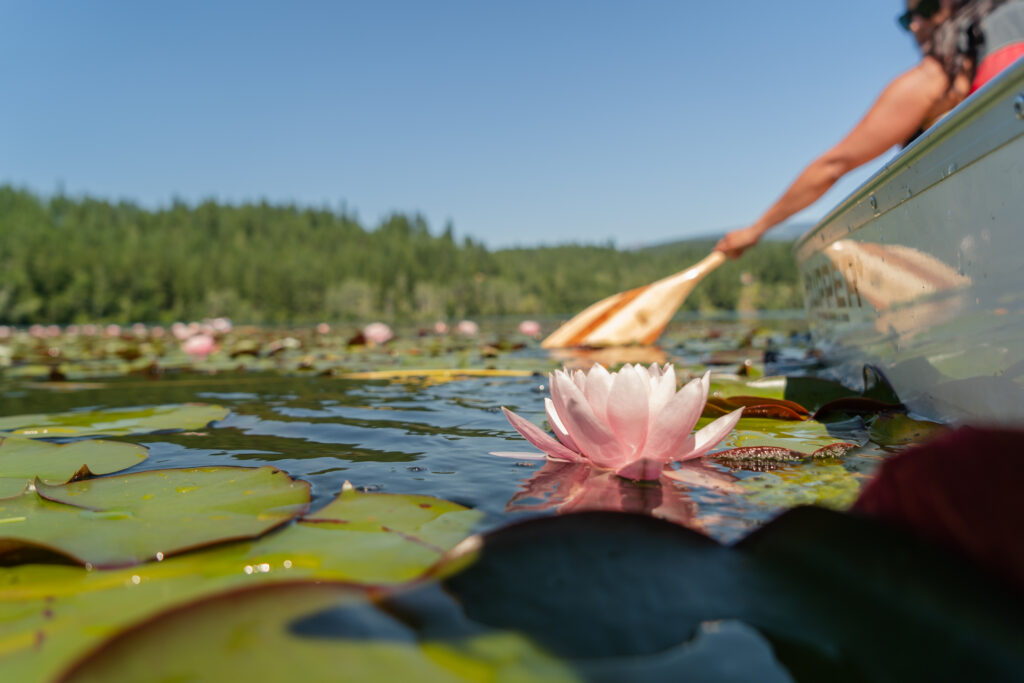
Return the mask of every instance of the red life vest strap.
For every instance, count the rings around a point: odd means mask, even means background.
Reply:
[[[1018,42],[1001,48],[987,56],[977,68],[970,92],[974,92],[1013,63],[1024,54],[1024,42]]]

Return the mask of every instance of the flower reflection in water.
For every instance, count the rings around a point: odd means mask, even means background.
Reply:
[[[725,494],[742,492],[734,476],[702,461],[688,462],[678,470],[667,470],[661,478],[651,481],[631,481],[618,476],[612,471],[595,468],[585,464],[548,460],[519,490],[505,506],[508,512],[555,511],[559,514],[588,511],[613,511],[649,515],[697,530],[703,530],[709,520],[698,517],[698,503],[691,497],[690,486],[712,489]]]

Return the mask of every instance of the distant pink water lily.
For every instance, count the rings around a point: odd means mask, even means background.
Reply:
[[[553,459],[587,464],[612,471],[625,478],[639,480],[657,480],[668,463],[689,460],[705,455],[729,434],[742,415],[742,408],[719,418],[695,433],[691,433],[702,413],[709,394],[710,371],[676,391],[676,375],[672,365],[658,366],[627,365],[613,374],[597,363],[588,371],[556,371],[549,375],[551,397],[545,399],[547,415],[557,440],[529,421],[503,407],[503,411],[513,427],[528,441]]]
[[[535,337],[539,335],[541,331],[541,326],[539,322],[532,320],[524,320],[519,324],[518,329],[520,333],[531,337]]]
[[[193,333],[184,322],[176,321],[171,326],[171,334],[179,341],[183,341],[189,338]]]
[[[394,337],[393,331],[387,324],[380,322],[374,322],[367,325],[363,330],[363,336],[369,341],[379,345],[386,343]]]
[[[190,337],[183,342],[181,347],[184,352],[189,355],[196,358],[204,358],[216,349],[216,343],[213,337],[209,335],[200,333]]]

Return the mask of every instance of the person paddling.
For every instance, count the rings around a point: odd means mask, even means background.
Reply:
[[[923,54],[921,62],[889,83],[867,113],[842,141],[810,163],[775,203],[752,225],[727,233],[714,248],[734,259],[754,245],[770,229],[816,201],[845,174],[878,157],[896,145],[908,143],[981,86],[1024,55],[1024,0],[908,0],[906,12],[898,17],[899,26],[912,33]]]

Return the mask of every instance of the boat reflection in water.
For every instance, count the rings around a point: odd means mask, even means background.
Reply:
[[[805,291],[805,303],[813,335],[833,364],[833,372],[850,385],[859,381],[865,363],[879,368],[911,410],[926,416],[958,422],[1024,423],[1024,269],[1020,254],[1024,243],[1024,60],[1019,63],[974,95],[890,162],[798,242],[795,252]]]

